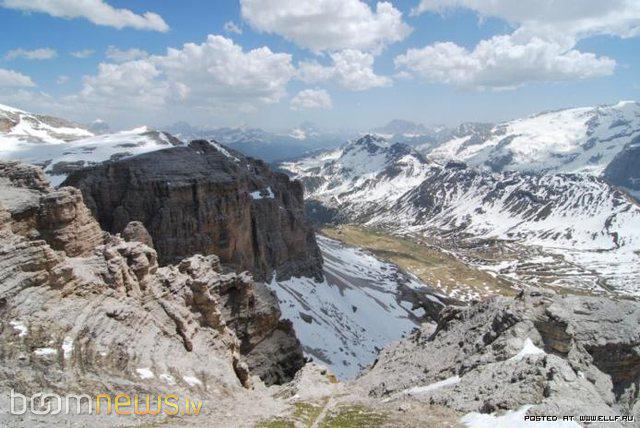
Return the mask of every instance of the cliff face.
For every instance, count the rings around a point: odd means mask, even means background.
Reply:
[[[605,179],[612,184],[627,189],[636,199],[640,201],[640,135],[631,141],[613,160],[607,167],[604,173]]]
[[[275,173],[264,163],[227,150],[214,142],[194,141],[187,146],[172,148],[82,170],[71,174],[63,184],[81,189],[87,204],[105,230],[118,234],[131,221],[141,221],[151,234],[161,264],[172,263],[197,253],[218,255],[222,262],[238,270],[250,270],[258,281],[268,279],[275,271],[279,279],[302,275],[313,277],[321,276],[322,259],[313,232],[304,215],[302,185],[283,174]]]
[[[178,388],[203,392],[208,389],[207,383],[228,391],[250,386],[251,376],[258,375],[268,384],[289,381],[304,363],[301,347],[288,323],[280,320],[280,312],[274,297],[246,274],[224,273],[216,256],[195,255],[175,265],[159,266],[157,254],[143,225],[132,223],[122,237],[103,232],[84,204],[79,189],[65,187],[54,191],[49,187],[38,168],[0,161],[0,388],[15,388],[25,392],[48,388],[65,391],[134,388],[150,391]]]

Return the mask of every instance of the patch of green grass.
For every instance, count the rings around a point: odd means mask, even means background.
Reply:
[[[290,428],[297,426],[311,427],[322,412],[323,407],[326,402],[326,400],[320,404],[304,402],[298,402],[294,404],[293,415],[289,418],[283,417],[279,417],[259,422],[256,426],[256,428]]]
[[[342,406],[332,409],[322,422],[321,427],[324,428],[368,428],[381,426],[389,417],[384,413],[378,412],[361,405],[352,405],[348,406]]]
[[[284,418],[274,418],[274,419],[263,421],[258,422],[255,426],[255,428],[295,428],[295,425],[293,421],[288,420]]]
[[[322,412],[323,406],[310,403],[300,402],[295,403],[294,419],[299,422],[305,425],[303,426],[311,427],[316,420]]]
[[[343,225],[338,228],[325,228],[321,232],[329,237],[343,242],[348,245],[364,248],[380,258],[390,262],[413,274],[426,283],[439,289],[446,294],[457,288],[466,288],[476,291],[482,295],[493,294],[514,295],[515,292],[510,283],[502,279],[494,277],[486,272],[468,265],[442,250],[410,239],[396,236],[378,230],[349,225]]]

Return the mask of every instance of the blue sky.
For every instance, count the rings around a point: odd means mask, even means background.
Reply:
[[[499,121],[550,109],[607,103],[640,98],[640,6],[636,0],[612,0],[604,5],[594,0],[497,0],[407,0],[384,3],[356,0],[127,1],[91,0],[92,8],[83,7],[71,0],[46,1],[0,0],[0,24],[4,37],[0,38],[0,103],[88,122],[100,117],[117,129],[145,124],[159,127],[182,119],[197,125],[248,125],[269,128],[289,128],[307,120],[328,128],[371,128],[398,117],[423,123],[453,125],[465,121]],[[184,47],[186,43],[196,44],[193,49]]]

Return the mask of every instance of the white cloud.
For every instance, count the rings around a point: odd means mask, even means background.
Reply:
[[[133,48],[126,50],[121,50],[116,47],[111,45],[110,47],[109,45],[105,54],[107,58],[115,62],[124,62],[131,61],[148,57],[150,55],[145,51],[137,48]]]
[[[91,49],[82,49],[84,50],[75,51],[70,53],[71,56],[82,59],[90,57],[95,53],[95,50]]]
[[[122,111],[133,108],[143,108],[151,110],[155,110],[163,106],[167,97],[169,84],[161,78],[161,71],[151,62],[144,60],[137,60],[120,64],[102,63],[99,66],[98,74],[93,76],[85,76],[83,89],[79,95],[74,96],[77,102],[86,105],[93,105],[96,109],[109,111],[118,110]]]
[[[378,2],[374,10],[365,2],[358,0],[240,0],[242,17],[257,30],[280,35],[302,47],[311,49],[316,52],[349,49],[372,51],[378,51],[388,44],[402,40],[411,32],[411,28],[402,20],[402,13],[389,2]]]
[[[524,43],[516,43],[510,35],[504,35],[481,41],[472,52],[451,42],[438,43],[419,49],[409,49],[406,54],[395,57],[395,66],[431,83],[444,83],[470,89],[511,89],[532,82],[549,82],[583,79],[613,74],[616,62],[606,57],[597,57],[593,54],[580,52],[576,50],[568,50],[560,44],[538,38],[533,38]]]
[[[210,35],[204,44],[186,43],[182,49],[169,49],[166,56],[151,57],[151,60],[161,68],[169,82],[182,85],[189,90],[184,96],[185,100],[207,105],[208,100],[229,103],[256,103],[254,102],[273,103],[279,101],[286,93],[285,86],[295,74],[295,70],[291,63],[291,54],[273,53],[267,46],[244,52],[241,46],[237,45],[231,40],[221,36]]]
[[[277,102],[286,95],[286,85],[293,78],[295,71],[289,54],[275,53],[265,47],[243,52],[242,47],[223,37],[210,35],[203,44],[187,43],[180,49],[169,48],[166,55],[153,55],[145,58],[119,63],[101,63],[97,75],[85,77],[82,92],[73,99],[78,103],[92,106],[97,110],[94,114],[111,117],[119,112],[126,114],[136,107],[149,113],[176,108],[200,109],[218,113],[228,113],[232,111],[252,111],[263,105]],[[107,110],[103,114],[100,109]]]
[[[316,61],[306,62],[302,62],[299,66],[299,78],[308,83],[316,83],[328,81],[334,81],[342,87],[349,90],[360,91],[376,87],[387,86],[391,84],[391,79],[385,76],[376,75],[373,69],[374,58],[372,54],[362,52],[355,50],[346,50],[330,54],[332,62],[331,66],[326,66],[322,65]]]
[[[595,35],[610,35],[622,37],[632,37],[640,34],[640,3],[636,0],[523,0],[515,2],[510,0],[422,0],[413,13],[434,12],[442,13],[454,8],[464,8],[476,11],[482,17],[497,17],[510,23],[515,29],[511,34],[496,36],[478,43],[472,51],[449,42],[432,44],[421,49],[411,49],[395,59],[396,66],[403,71],[407,71],[428,81],[451,84],[461,87],[505,89],[517,87],[530,82],[568,81],[610,75],[614,72],[616,63],[613,59],[579,51],[575,48],[579,40]]]
[[[0,87],[8,88],[29,87],[34,87],[35,85],[30,77],[15,71],[0,68]]]
[[[324,90],[305,89],[301,91],[294,97],[292,99],[290,103],[291,109],[295,110],[312,109],[332,109],[332,101],[330,95]]]
[[[226,21],[223,27],[223,28],[225,32],[229,33],[242,34],[243,32],[241,28],[238,25],[231,21]]]
[[[85,18],[94,24],[113,27],[120,29],[127,27],[143,30],[148,30],[164,32],[168,31],[169,27],[163,19],[157,13],[147,12],[140,15],[126,9],[117,9],[101,0],[3,0],[0,4],[2,7],[30,12],[39,12],[46,13],[54,17],[70,19],[77,18]]]
[[[69,76],[65,75],[59,75],[56,80],[56,83],[61,85],[67,83],[69,80],[70,79]]]
[[[547,33],[555,33],[574,36],[580,38],[598,34],[605,34],[629,37],[640,34],[640,2],[633,0],[524,0],[515,1],[509,0],[422,0],[414,13],[431,12],[441,12],[454,8],[465,8],[473,10],[484,16],[493,16],[521,26],[528,32],[540,35]]]
[[[70,105],[57,99],[46,93],[28,88],[8,88],[1,91],[1,103],[23,109],[32,112],[50,114],[60,117],[70,118],[75,112]]]
[[[30,60],[43,60],[55,58],[57,54],[56,50],[49,48],[42,48],[31,50],[27,50],[20,48],[9,51],[5,56],[5,60],[12,60],[18,58],[22,58]]]

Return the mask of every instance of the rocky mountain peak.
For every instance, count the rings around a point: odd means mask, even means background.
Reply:
[[[269,279],[275,273],[280,279],[300,275],[320,278],[322,262],[312,228],[304,217],[303,192],[301,183],[289,179],[285,174],[273,172],[264,162],[247,157],[214,141],[197,140],[185,145],[95,166],[72,173],[64,184],[80,188],[87,204],[105,230],[118,234],[132,221],[141,221],[150,233],[162,264],[168,264],[197,253],[218,255],[224,263],[238,270],[249,270],[259,279]]]
[[[389,147],[389,141],[384,137],[372,134],[367,134],[355,140],[353,143],[347,145],[347,151],[349,147],[362,147],[367,148],[370,152],[374,153],[381,148]]]
[[[425,127],[424,125],[410,121],[401,119],[394,119],[389,122],[384,126],[374,130],[377,134],[394,135],[424,135],[433,132]]]

